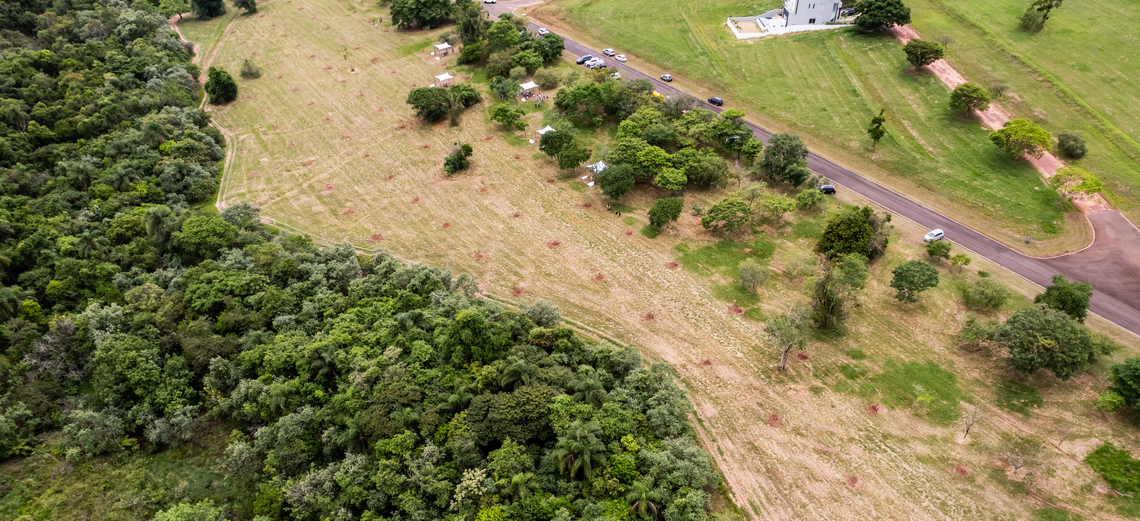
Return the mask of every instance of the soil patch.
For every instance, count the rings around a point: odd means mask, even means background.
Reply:
[[[442,224],[441,228],[443,229],[447,229],[451,227],[451,223],[448,223],[446,222]]]
[[[869,414],[873,415],[877,415],[885,410],[883,406],[879,404],[874,404],[867,406],[866,410]]]
[[[969,467],[962,465],[958,465],[955,469],[956,474],[963,477],[971,475],[971,470]]]
[[[770,414],[766,420],[769,425],[773,427],[779,427],[782,423],[782,419],[779,415],[775,414]]]

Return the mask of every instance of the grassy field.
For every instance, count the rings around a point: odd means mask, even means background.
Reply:
[[[997,383],[1007,380],[996,353],[965,352],[952,339],[965,314],[955,288],[977,275],[943,273],[943,283],[912,306],[896,303],[888,286],[891,268],[910,258],[923,258],[919,226],[899,218],[889,254],[871,268],[871,281],[843,331],[817,334],[783,374],[775,371],[777,356],[764,340],[762,319],[806,300],[807,279],[779,274],[795,259],[809,254],[828,216],[843,204],[866,204],[850,193],[829,201],[825,210],[794,215],[780,228],[762,224],[758,233],[722,243],[704,232],[691,214],[651,239],[639,233],[655,194],[642,187],[626,198],[621,220],[604,210],[605,198],[572,176],[563,175],[520,134],[505,134],[487,120],[486,102],[467,111],[459,127],[420,125],[403,102],[408,90],[446,69],[463,78],[469,73],[427,53],[440,32],[398,32],[368,24],[370,4],[315,1],[265,3],[259,15],[239,17],[222,41],[213,63],[234,71],[248,57],[263,66],[263,78],[239,81],[240,99],[210,112],[233,136],[234,161],[224,181],[223,201],[252,200],[281,227],[305,232],[324,242],[349,241],[361,248],[385,247],[400,257],[473,274],[486,294],[515,304],[545,298],[561,306],[565,317],[642,348],[646,358],[670,362],[691,393],[698,431],[719,465],[738,505],[756,518],[799,519],[1026,519],[1043,506],[1025,493],[1025,470],[1016,476],[1001,457],[1004,440],[1013,437],[1037,439],[1046,449],[1032,490],[1051,501],[1087,513],[1113,507],[1097,493],[1098,477],[1073,459],[1105,439],[1131,448],[1132,419],[1101,420],[1090,405],[1108,368],[1104,361],[1088,375],[1063,383],[1041,374],[1022,383],[1043,399],[1028,416],[1002,408],[1012,397],[994,394]],[[735,284],[733,265],[746,256],[744,247],[774,271],[755,296]],[[978,258],[970,268],[988,270],[1018,295],[999,315],[1026,304],[1038,288]],[[456,140],[474,145],[471,171],[451,178],[442,174],[442,158]],[[986,410],[987,419],[963,441],[956,419],[971,406]],[[44,470],[3,468],[0,473],[33,478],[26,486],[53,487]],[[1047,447],[1058,423],[1078,426],[1058,451]],[[724,193],[689,192],[686,203],[708,206]],[[533,112],[526,117],[530,129],[540,128],[548,114]],[[1136,340],[1096,321],[1098,327],[1137,347]],[[916,384],[939,402],[919,403]],[[975,469],[969,477],[954,473],[958,464]],[[600,144],[607,129],[584,137]],[[203,39],[221,33],[203,24]],[[886,407],[874,416],[866,411],[872,403]],[[847,44],[824,40],[822,50]]]
[[[652,8],[649,1],[616,2],[576,0],[554,0],[528,9],[531,14],[598,45],[611,46],[628,53],[636,66],[677,75],[679,84],[702,97],[708,91],[725,97],[730,106],[744,108],[751,118],[769,127],[804,135],[815,150],[1020,249],[1015,238],[1028,234],[1055,239],[1053,244],[1040,244],[1032,254],[1064,251],[1090,240],[1087,224],[1073,214],[1063,215],[1051,194],[1025,162],[1002,156],[988,140],[988,132],[974,120],[960,118],[947,111],[948,89],[929,74],[912,72],[898,43],[886,35],[862,35],[845,29],[738,42],[724,26],[726,17],[756,14],[778,6],[778,2],[684,1],[670,4],[668,9]],[[1051,118],[1042,122],[1050,130],[1086,129],[1092,152],[1082,164],[1115,185],[1109,197],[1126,211],[1136,206],[1129,188],[1140,188],[1136,173],[1140,166],[1088,126],[1067,123],[1085,116],[1078,108],[1043,104]],[[872,151],[864,129],[881,107],[887,110],[890,134]],[[1013,82],[1010,106],[1017,114],[1037,118],[1044,112],[1012,100],[1024,91],[1049,89],[1036,79],[1031,86]],[[1009,60],[975,35],[955,36],[956,40],[970,43],[952,45],[952,57],[967,44],[991,55],[990,61]],[[928,0],[910,2],[919,31],[926,30],[922,22],[947,16],[933,12]],[[1009,70],[1008,63],[984,63],[987,71]],[[964,61],[977,64],[972,53]]]

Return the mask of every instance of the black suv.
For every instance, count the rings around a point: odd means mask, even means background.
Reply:
[[[724,102],[722,98],[718,97],[712,97],[707,100],[710,104],[718,106],[722,106]]]
[[[822,185],[819,189],[823,194],[832,195],[836,193],[836,189],[834,185]]]
[[[590,60],[593,59],[592,55],[585,55],[577,59],[576,63],[580,65],[585,63]]]

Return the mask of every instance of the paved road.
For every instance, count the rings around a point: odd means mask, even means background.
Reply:
[[[808,156],[808,168],[842,187],[858,194],[895,214],[911,220],[927,228],[941,228],[952,242],[998,264],[1039,285],[1050,285],[1052,275],[1064,274],[1071,280],[1092,282],[1095,292],[1089,307],[1091,311],[1140,336],[1140,232],[1116,210],[1088,215],[1096,234],[1096,243],[1086,250],[1061,257],[1041,259],[1026,256],[977,231],[932,210],[815,153]],[[646,79],[653,83],[654,89],[664,95],[684,96],[688,94],[655,77],[650,76],[630,66],[608,57],[607,66],[620,72],[624,79]],[[483,5],[493,18],[533,2],[525,0]],[[601,52],[566,38],[565,51],[577,56],[589,54],[602,58]],[[758,138],[766,141],[773,133],[752,123],[747,124]],[[720,108],[703,102],[701,107],[720,112]],[[531,23],[530,30],[537,30],[539,26]]]

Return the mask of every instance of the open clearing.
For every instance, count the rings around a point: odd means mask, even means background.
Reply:
[[[367,20],[387,12],[367,12],[372,3],[276,0],[262,5],[260,14],[238,17],[212,61],[235,73],[247,57],[262,66],[262,79],[241,80],[239,100],[211,112],[236,138],[233,163],[223,183],[223,202],[250,199],[283,228],[309,233],[322,242],[349,241],[361,248],[385,247],[401,257],[473,274],[487,294],[509,301],[552,300],[571,319],[643,348],[647,357],[672,363],[694,399],[696,427],[727,478],[733,497],[748,516],[766,519],[1025,519],[1044,505],[1025,490],[1096,518],[1113,508],[1098,477],[1076,459],[1105,439],[1130,448],[1131,420],[1103,421],[1090,406],[1109,363],[1066,383],[1039,374],[1025,384],[1043,399],[1027,416],[1000,406],[1018,398],[994,390],[1005,378],[996,357],[957,349],[952,335],[965,315],[954,288],[975,274],[948,275],[915,306],[894,303],[888,283],[893,266],[922,255],[919,227],[899,218],[891,252],[874,266],[862,302],[841,334],[817,334],[784,374],[775,373],[776,355],[763,342],[761,319],[804,299],[805,280],[773,273],[758,295],[744,294],[733,281],[732,259],[745,254],[733,245],[713,242],[690,215],[652,241],[639,233],[654,194],[642,186],[627,201],[626,220],[606,212],[600,192],[559,174],[553,164],[517,135],[506,134],[488,122],[485,103],[467,110],[459,127],[419,125],[403,102],[410,87],[426,85],[449,64],[426,53],[441,32],[397,32],[385,24],[375,30]],[[745,239],[762,261],[777,269],[810,250],[826,221],[822,213],[797,214],[783,228]],[[1003,436],[1030,438],[1044,446],[1041,466],[1015,475],[1001,455]],[[442,173],[442,158],[456,140],[473,144],[472,170],[450,179]],[[940,154],[961,147],[982,149],[981,134],[954,120],[923,120],[916,109],[915,125],[962,125],[960,144],[930,143]],[[977,258],[971,268],[991,271],[1019,294],[1004,312],[1023,304],[1038,288]],[[999,201],[1007,179],[1036,175],[1016,164],[999,181],[985,175],[974,181]],[[955,419],[974,405],[987,413],[966,441]],[[898,82],[916,97],[930,97],[939,83],[919,78]],[[841,57],[846,42],[810,36],[817,53]],[[860,43],[861,49],[888,62],[890,39]],[[863,115],[841,115],[845,108],[816,113],[861,128]],[[1099,322],[1095,326],[1131,344],[1126,356],[1137,348],[1135,339]],[[938,404],[917,404],[915,383],[936,396]],[[1066,441],[1054,449],[1057,424],[1076,426]],[[925,149],[921,143],[898,136],[895,150]],[[686,199],[706,204],[723,194],[693,192]],[[205,23],[195,30],[205,38],[220,36]],[[527,115],[531,130],[542,124],[540,112]],[[966,158],[955,165],[983,164],[994,159]],[[1046,207],[1036,219],[1061,218]],[[839,202],[862,203],[850,194],[840,194]],[[471,73],[451,67],[461,79]]]
[[[691,93],[722,95],[730,106],[742,108],[756,121],[772,129],[803,134],[814,149],[947,215],[955,215],[1016,249],[1025,235],[1054,239],[1053,243],[1028,253],[1038,255],[1062,252],[1089,243],[1088,225],[1071,212],[1063,214],[1027,162],[1008,158],[998,152],[977,120],[957,117],[947,110],[949,91],[928,73],[911,71],[900,46],[886,35],[864,36],[845,29],[739,42],[723,29],[725,17],[759,13],[778,6],[778,2],[741,3],[726,1],[673,3],[668,10],[647,2],[588,2],[576,0],[554,0],[528,9],[532,16],[583,41],[624,51],[647,72],[672,72]],[[1053,132],[1081,130],[1090,143],[1090,154],[1081,164],[1112,184],[1107,197],[1134,219],[1140,217],[1134,188],[1140,188],[1140,157],[1130,158],[1089,125],[1090,118],[1077,106],[1063,103],[1051,86],[1009,64],[1010,56],[997,53],[993,44],[973,34],[951,34],[960,43],[951,44],[950,55],[952,65],[976,64],[973,52],[990,53],[983,76],[968,66],[959,70],[986,86],[994,76],[1016,70],[1025,80],[1016,82],[1002,78],[1012,93],[1000,102],[1020,117],[1032,117]],[[909,2],[919,32],[933,40],[947,31],[923,24],[930,19],[950,19],[924,1]],[[872,152],[864,128],[881,107],[887,109],[889,136]],[[1117,40],[1115,47],[1115,56],[1128,55],[1127,46]],[[621,30],[631,22],[643,31]],[[1117,93],[1126,102],[1135,94]]]

